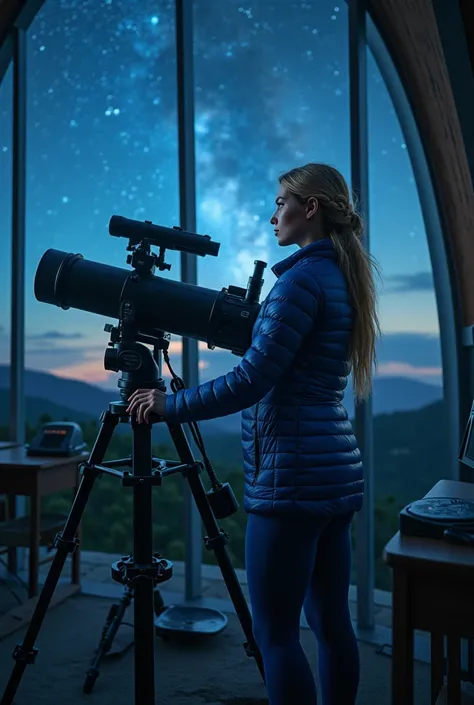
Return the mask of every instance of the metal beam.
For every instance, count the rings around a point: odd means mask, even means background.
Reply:
[[[370,251],[368,153],[367,83],[366,56],[366,9],[364,0],[349,0],[349,55],[350,101],[351,161],[351,172],[352,188],[359,200],[359,208],[365,221],[364,242],[366,249]],[[356,520],[357,600],[357,618],[358,626],[363,629],[372,629],[374,625],[374,485],[372,396],[355,406],[355,431],[362,457],[364,468],[364,505]]]
[[[447,349],[443,356],[443,366],[445,381],[445,394],[448,406],[449,429],[455,444],[450,443],[451,456],[454,462],[458,454],[465,425],[469,416],[474,394],[474,326],[464,326],[462,304],[456,284],[457,274],[451,261],[449,275],[454,286],[434,276],[440,321],[442,349]],[[448,0],[434,0],[433,6],[460,125],[471,176],[474,181],[474,132],[472,128],[474,121],[474,6],[470,3],[453,3]],[[463,464],[456,464],[454,477],[463,481],[474,482],[474,470]],[[457,344],[457,381],[450,381],[456,372],[456,342]],[[446,315],[455,320],[452,324],[447,321]],[[457,391],[456,396],[453,392],[455,383]],[[445,307],[449,307],[449,311],[443,312]],[[440,247],[444,246],[440,237]],[[433,269],[436,276],[434,263]]]
[[[26,201],[26,74],[26,32],[16,27],[12,30],[13,52],[13,129],[12,208],[12,265],[11,298],[10,403],[10,439],[23,444],[25,440],[24,352],[25,304],[25,223]]]
[[[388,91],[397,114],[410,157],[425,227],[433,274],[433,278],[438,315],[443,376],[444,399],[447,407],[447,439],[450,449],[451,465],[442,469],[444,474],[455,479],[459,479],[459,465],[457,461],[462,433],[467,417],[460,422],[459,409],[458,361],[463,352],[462,345],[456,332],[460,330],[461,320],[456,324],[456,307],[460,311],[460,303],[457,299],[455,286],[456,274],[443,229],[428,162],[413,112],[400,78],[386,46],[373,21],[367,17],[367,41]]]
[[[2,82],[6,74],[12,60],[13,52],[13,39],[12,34],[9,34],[0,46],[0,83]]]
[[[26,0],[23,4],[15,22],[15,25],[26,32],[29,28],[37,15],[47,0]]]
[[[194,99],[193,16],[193,3],[188,0],[176,0],[175,6],[176,14],[177,87],[178,109],[180,215],[180,225],[187,231],[196,231],[195,162]],[[184,489],[186,518],[185,539],[186,548],[185,561],[185,594],[186,600],[198,599],[201,594],[201,573],[202,553],[201,520],[187,484]],[[182,368],[184,384],[189,388],[199,384],[198,342],[192,339],[182,338]],[[197,285],[197,255],[181,252],[181,281]]]
[[[22,445],[25,441],[25,405],[24,382],[25,352],[24,342],[25,324],[25,231],[26,209],[26,126],[27,96],[26,85],[27,75],[26,58],[27,54],[25,30],[16,27],[10,32],[13,62],[13,100],[12,123],[13,150],[12,157],[12,194],[11,303],[10,358],[10,423],[9,438]],[[25,556],[25,549],[9,549],[9,567],[13,570],[22,569]],[[16,516],[24,516],[26,511],[25,497],[18,496],[14,498]]]
[[[45,0],[26,0],[7,2],[5,0],[1,3],[0,22],[0,82],[2,81],[13,55],[13,31],[15,27],[23,30],[26,32],[37,14],[45,2]]]
[[[432,0],[433,10],[436,18],[445,61],[454,98],[471,174],[474,180],[474,77],[474,51],[474,45],[469,46],[469,34],[474,39],[474,4],[469,1],[470,11],[466,3],[462,8],[460,3],[449,0]],[[466,16],[466,23],[463,22],[463,11]],[[470,23],[467,16],[469,12],[471,16]]]

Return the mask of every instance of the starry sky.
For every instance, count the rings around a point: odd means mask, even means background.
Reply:
[[[84,312],[63,310],[37,302],[32,294],[35,271],[43,252],[50,247],[83,254],[86,258],[126,268],[126,241],[108,235],[108,222],[113,213],[168,226],[179,225],[176,58],[174,3],[161,0],[47,0],[28,31],[26,323],[26,366],[110,387],[117,380],[103,368],[103,353],[109,339],[102,329],[106,320]],[[243,5],[241,0],[194,0],[194,22],[197,231],[221,243],[219,257],[198,258],[198,283],[217,290],[230,284],[246,286],[255,258],[268,261],[263,296],[274,282],[269,267],[292,252],[278,247],[269,221],[281,171],[309,161],[325,161],[339,168],[350,183],[348,13],[345,1],[284,2],[264,0]],[[381,319],[384,335],[379,348],[379,375],[401,375],[440,385],[441,378],[438,320],[427,241],[408,151],[390,98],[370,51],[368,65],[371,250],[381,265],[383,277],[379,286]],[[9,362],[9,346],[12,120],[12,72],[10,68],[0,87],[0,235],[3,255],[0,264],[0,363]],[[208,352],[205,345],[200,346],[201,380],[234,367],[237,359],[224,351]],[[169,252],[166,258],[173,268],[163,276],[180,279],[179,253]],[[178,338],[173,343],[175,368],[180,371]]]

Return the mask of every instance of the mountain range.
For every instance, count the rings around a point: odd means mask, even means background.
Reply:
[[[120,398],[118,390],[115,394],[88,383],[61,377],[45,372],[28,369],[25,372],[25,388],[27,421],[34,424],[40,415],[46,413],[56,419],[66,418],[82,421],[99,417],[100,413],[108,408],[110,402]],[[417,410],[442,398],[442,388],[404,377],[381,377],[374,380],[373,409],[374,414],[384,414],[396,412]],[[205,433],[238,432],[240,427],[240,414],[234,414],[221,418],[207,421],[201,424]],[[0,364],[0,425],[6,425],[8,421],[8,405],[5,397],[9,387],[9,367]],[[355,413],[352,395],[349,391],[346,395],[345,404],[350,417]]]

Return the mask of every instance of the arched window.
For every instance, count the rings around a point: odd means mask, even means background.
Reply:
[[[391,97],[372,53],[368,51],[368,112],[371,251],[381,266],[383,276],[379,288],[379,311],[383,335],[378,348],[378,366],[373,395],[375,515],[374,520],[375,588],[389,590],[391,586],[391,572],[383,563],[383,547],[398,529],[398,511],[408,503],[424,496],[438,480],[446,476],[446,468],[450,466],[450,448],[445,406],[439,319],[430,252],[419,194],[407,142]]]
[[[107,320],[75,309],[67,311],[37,302],[33,294],[34,275],[41,256],[50,247],[68,252],[80,252],[85,258],[126,268],[126,240],[111,237],[108,232],[108,221],[113,214],[170,226],[178,223],[179,205],[177,161],[177,133],[175,21],[173,4],[160,5],[159,14],[154,2],[142,2],[131,11],[124,3],[99,3],[80,6],[72,2],[60,3],[46,2],[33,21],[28,32],[28,112],[26,274],[26,339],[25,364],[28,369],[53,374],[64,380],[62,391],[58,383],[53,389],[45,377],[50,394],[49,401],[67,408],[72,404],[71,413],[86,411],[77,405],[79,400],[64,392],[66,381],[71,379],[105,388],[109,394],[115,394],[117,375],[104,370],[103,357],[109,338],[102,328]],[[179,252],[167,251],[167,260],[173,267],[164,276],[180,280]]]
[[[104,353],[110,338],[103,325],[118,322],[70,308],[68,312],[36,301],[32,287],[39,260],[48,248],[80,253],[87,259],[127,269],[127,239],[109,236],[108,221],[113,214],[172,227],[179,224],[178,155],[175,18],[174,3],[141,2],[136,4],[104,2],[80,5],[72,1],[59,3],[46,1],[32,22],[27,35],[28,96],[27,205],[26,257],[25,388],[27,398],[36,397],[36,407],[55,420],[66,418],[85,423],[89,448],[96,435],[97,426],[89,427],[112,400],[119,398],[118,375],[104,370]],[[91,495],[90,508],[84,522],[83,549],[122,553],[132,549],[133,538],[131,497],[115,479],[104,478]],[[156,494],[156,542],[171,560],[183,560],[181,477],[169,478]],[[119,426],[111,443],[112,457],[128,457],[131,451],[131,434]],[[166,260],[172,268],[162,276],[180,280],[180,253],[167,249]],[[181,374],[180,344],[174,340],[171,350],[174,370]],[[162,425],[154,429],[155,442],[161,443],[166,435]],[[172,508],[164,516],[162,507],[171,502]]]
[[[270,266],[290,255],[291,248],[282,248],[277,243],[270,220],[274,212],[279,173],[310,161],[328,162],[339,168],[350,182],[350,118],[349,114],[348,15],[346,4],[326,0],[316,3],[288,4],[265,0],[247,8],[238,0],[208,0],[194,3],[196,186],[198,231],[212,234],[221,244],[218,261],[210,257],[198,259],[199,284],[216,289],[233,285],[246,286],[256,258],[266,262],[262,300],[276,281]],[[208,351],[201,345],[200,353],[201,379],[206,380],[228,371],[236,364],[236,358],[226,351]],[[238,434],[240,429],[239,415],[214,420],[202,426],[208,438],[222,431]],[[241,450],[235,443],[234,465],[240,465]]]
[[[0,259],[0,300],[2,304],[0,308],[0,442],[10,440],[9,398],[10,392],[11,294],[12,279],[11,275],[12,183],[12,132],[13,90],[13,72],[11,64],[0,84],[0,181],[2,185],[0,189],[0,211],[2,215],[0,227],[0,239],[2,255]]]

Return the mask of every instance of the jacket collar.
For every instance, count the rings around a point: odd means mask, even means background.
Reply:
[[[299,249],[283,260],[279,262],[272,267],[272,272],[278,277],[296,264],[300,260],[306,257],[324,257],[335,258],[335,253],[333,243],[330,237],[326,237]]]

